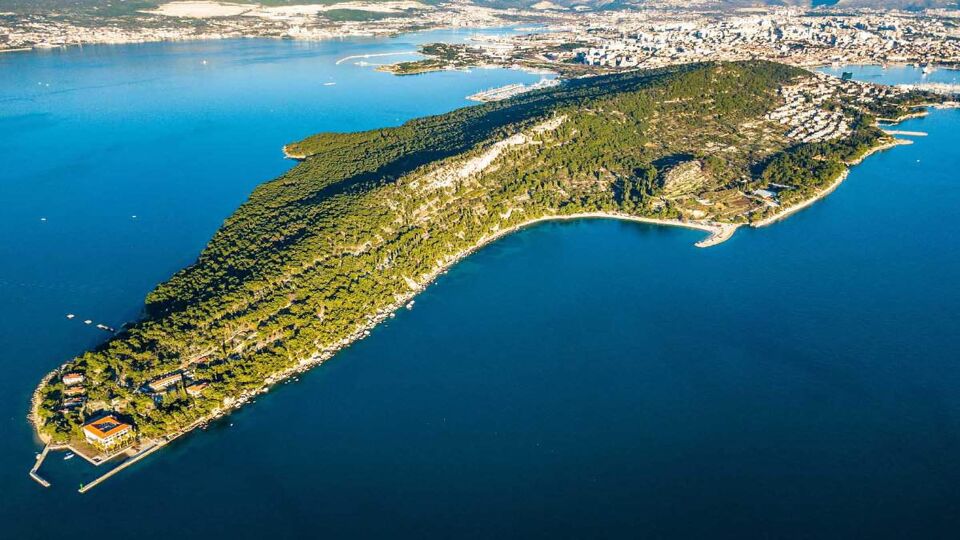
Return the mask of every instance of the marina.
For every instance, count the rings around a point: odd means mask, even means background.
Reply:
[[[499,101],[513,97],[520,94],[537,90],[554,87],[560,85],[561,81],[557,79],[548,79],[544,78],[536,83],[530,85],[520,84],[512,84],[497,88],[490,89],[470,95],[467,99],[479,102],[490,102]]]

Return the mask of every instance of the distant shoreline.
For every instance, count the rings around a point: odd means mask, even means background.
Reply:
[[[175,37],[143,38],[105,42],[80,42],[56,44],[36,44],[29,46],[7,49],[0,49],[0,53],[9,52],[38,52],[70,49],[79,47],[116,46],[162,43],[211,42],[216,42],[228,40],[252,40],[259,39],[280,41],[315,42],[341,41],[347,39],[393,38],[398,36],[409,35],[440,31],[453,31],[466,29],[472,31],[495,30],[511,30],[513,25],[483,25],[462,27],[446,24],[439,24],[426,27],[403,29],[386,32],[374,32],[364,33],[360,32],[340,33],[332,32],[326,35],[316,36],[265,35],[249,34],[235,35],[205,34]],[[416,54],[417,50],[411,53]]]

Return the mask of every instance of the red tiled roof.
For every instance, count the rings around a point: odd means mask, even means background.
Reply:
[[[126,431],[132,428],[132,426],[119,420],[112,415],[110,415],[93,421],[85,425],[83,429],[101,440],[109,437]]]

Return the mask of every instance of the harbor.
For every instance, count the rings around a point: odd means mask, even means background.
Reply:
[[[78,493],[85,493],[129,467],[133,465],[202,424],[206,421],[198,421],[185,428],[160,440],[150,440],[138,441],[133,444],[120,447],[109,452],[99,453],[94,447],[77,443],[61,445],[55,444],[47,444],[37,456],[34,464],[29,472],[29,477],[42,486],[49,488],[53,483],[41,475],[43,465],[52,453],[64,453],[63,461],[78,457],[98,470],[105,465],[116,463],[104,472],[100,473],[91,480],[81,484]]]
[[[508,99],[527,92],[554,87],[560,85],[561,81],[557,79],[544,79],[530,85],[526,85],[521,83],[511,84],[496,88],[485,90],[466,97],[470,100],[478,102],[493,102]]]

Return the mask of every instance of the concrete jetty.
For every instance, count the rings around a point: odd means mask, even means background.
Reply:
[[[120,464],[102,475],[98,477],[91,482],[83,485],[78,489],[79,493],[84,493],[95,487],[104,481],[128,467],[151,454],[163,446],[163,444],[155,443],[140,451],[132,457],[124,461]]]
[[[923,137],[928,135],[928,133],[919,131],[890,130],[884,130],[885,134],[896,136],[894,135],[906,136],[910,136]]]
[[[34,465],[29,472],[29,476],[34,480],[44,487],[50,487],[50,483],[39,475],[38,472],[50,450],[50,446],[46,445],[42,451],[37,457]]]

